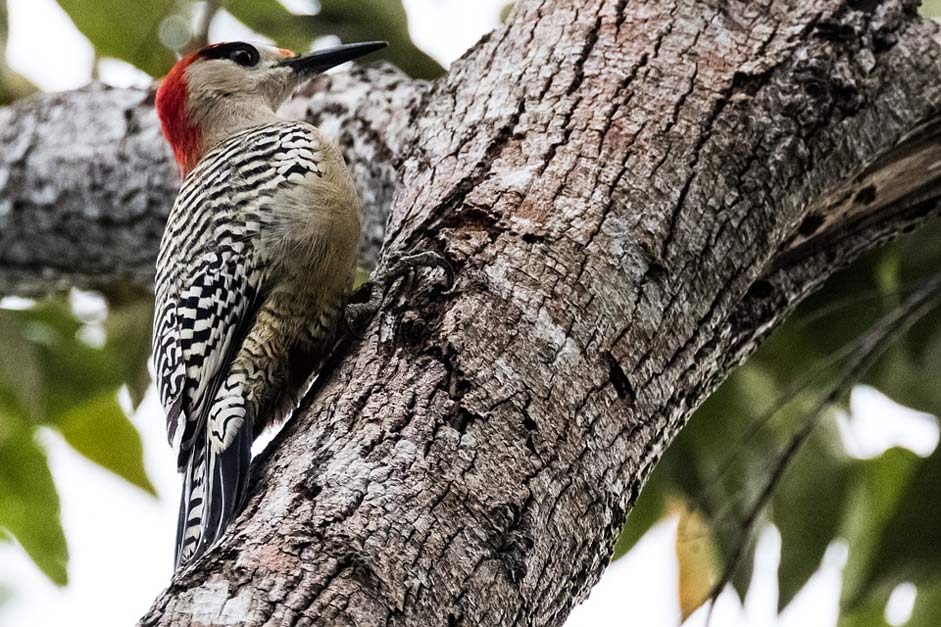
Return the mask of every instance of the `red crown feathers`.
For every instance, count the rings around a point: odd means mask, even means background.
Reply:
[[[156,93],[155,105],[163,133],[173,150],[175,158],[184,177],[195,167],[201,157],[202,135],[201,129],[190,120],[187,108],[189,95],[186,74],[187,68],[198,58],[199,52],[188,56],[178,61],[164,79]]]

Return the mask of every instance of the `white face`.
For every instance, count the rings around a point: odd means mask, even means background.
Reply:
[[[200,118],[201,108],[219,105],[221,100],[248,106],[265,106],[275,111],[291,93],[298,83],[298,75],[289,67],[281,65],[285,60],[298,56],[293,52],[269,46],[232,42],[208,47],[199,53],[199,57],[186,69],[190,112]]]

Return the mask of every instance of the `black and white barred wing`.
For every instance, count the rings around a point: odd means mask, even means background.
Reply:
[[[156,380],[162,403],[167,412],[168,440],[181,452],[181,460],[203,428],[214,400],[228,372],[233,356],[253,319],[263,278],[261,271],[255,270],[245,251],[214,247],[201,255],[194,270],[181,282],[176,290],[164,288],[158,292],[155,316],[154,341]]]
[[[220,536],[227,523],[237,512],[246,491],[251,457],[252,428],[240,428],[245,419],[246,407],[240,387],[231,385],[231,365],[235,354],[252,323],[258,304],[262,275],[245,256],[227,247],[207,251],[202,254],[196,267],[176,289],[158,292],[155,331],[157,383],[164,406],[168,408],[168,435],[178,450],[178,465],[184,476],[177,530],[175,564],[178,568],[206,549]],[[207,427],[221,416],[223,424],[232,423],[231,437],[223,451],[223,438]]]

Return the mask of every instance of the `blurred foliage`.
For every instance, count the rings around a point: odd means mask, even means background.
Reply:
[[[9,533],[15,538],[45,574],[55,583],[63,586],[67,581],[66,565],[68,554],[65,537],[59,521],[59,500],[47,462],[45,453],[35,441],[29,424],[5,411],[0,425],[0,530],[6,533],[0,535],[0,541],[10,541]]]
[[[400,0],[310,0],[311,15],[296,15],[274,0],[213,0],[209,3],[189,0],[154,0],[138,3],[121,0],[57,0],[78,28],[93,44],[98,55],[121,59],[156,77],[164,75],[172,65],[178,53],[187,52],[205,43],[205,32],[197,32],[208,27],[210,20],[205,20],[203,11],[225,10],[252,30],[274,41],[277,45],[302,52],[310,49],[317,38],[335,36],[346,42],[382,39],[389,42],[389,47],[373,56],[371,60],[386,59],[415,78],[435,78],[444,72],[441,66],[413,44],[409,35],[407,16]]]
[[[701,512],[715,534],[712,549],[724,563],[741,539],[741,518],[766,483],[773,462],[784,449],[812,406],[823,398],[841,367],[831,357],[852,343],[918,285],[941,274],[941,223],[935,222],[856,262],[852,267],[832,277],[821,291],[807,299],[784,325],[702,405],[654,470],[616,547],[616,556],[624,554],[655,521],[676,511],[675,500],[686,501],[693,512]],[[845,540],[850,548],[844,574],[842,627],[866,624],[874,616],[881,618],[889,593],[899,582],[910,581],[919,586],[937,586],[933,579],[941,568],[941,447],[924,460],[907,450],[891,449],[873,459],[853,459],[844,449],[832,416],[846,405],[832,408],[790,465],[761,519],[777,526],[783,539],[779,571],[780,607],[786,606],[818,567],[826,549],[837,537]],[[934,311],[904,334],[859,382],[871,385],[903,405],[941,416],[941,313]],[[732,582],[744,594],[751,577],[751,556],[743,560]],[[705,581],[714,579],[714,569],[680,565],[686,582],[696,570]],[[938,607],[939,598],[918,594],[915,615],[929,615],[928,602]],[[787,404],[777,402],[795,390],[799,390]]]
[[[679,604],[683,621],[702,605],[718,579],[721,568],[713,529],[708,519],[699,512],[691,509],[685,500],[673,497],[669,500],[667,512],[678,517],[678,523],[675,544],[675,549],[679,566]]]
[[[329,35],[338,37],[345,42],[379,40],[389,41],[390,46],[372,58],[388,60],[415,78],[431,79],[441,75],[444,70],[439,64],[413,44],[409,35],[407,16],[400,0],[320,0],[318,14],[310,16],[294,15],[270,0],[229,0],[222,5],[247,26],[271,38],[283,46],[299,51],[310,49],[313,38]]]
[[[921,11],[923,15],[935,17],[941,16],[941,0],[923,0]]]
[[[154,76],[163,75],[175,60],[174,52],[160,44],[159,33],[162,22],[176,11],[176,0],[149,0],[145,2],[128,2],[124,0],[98,0],[91,2],[84,0],[57,0],[78,28],[92,43],[98,55],[121,59]]]
[[[30,81],[13,70],[6,63],[6,50],[9,27],[6,0],[0,0],[0,105],[4,105],[34,93],[36,89]]]
[[[12,591],[7,587],[1,584],[0,585],[0,609],[2,609],[4,604],[12,597]]]
[[[151,297],[147,295],[126,306],[136,313],[134,324],[109,324],[110,331],[104,346],[98,348],[84,338],[92,325],[79,322],[67,306],[57,302],[44,302],[24,310],[0,309],[0,529],[6,531],[5,540],[15,539],[56,584],[66,584],[67,547],[59,518],[59,500],[45,453],[36,435],[44,428],[58,432],[75,451],[155,496],[155,491],[144,470],[142,440],[118,402],[118,391],[123,385],[134,386],[141,367],[146,368],[149,349],[128,350],[128,346],[140,340],[142,329],[149,326]],[[123,309],[116,309],[118,322]]]
[[[515,2],[508,2],[502,7],[500,12],[499,17],[501,23],[505,23],[509,18],[515,5]]]
[[[371,276],[371,270],[363,266],[356,266],[352,287],[352,291],[355,291],[369,280]]]

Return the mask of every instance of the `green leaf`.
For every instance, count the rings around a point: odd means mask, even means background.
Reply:
[[[174,54],[160,43],[159,30],[164,19],[176,11],[176,0],[149,0],[145,2],[128,2],[124,0],[58,0],[59,4],[71,18],[75,25],[90,41],[99,55],[114,57],[128,62],[155,77],[164,75],[174,63]]]
[[[0,583],[0,610],[7,603],[12,599],[13,594],[11,589],[4,584]]]
[[[314,16],[292,14],[278,3],[267,0],[227,0],[225,9],[253,30],[270,37],[280,45],[302,52],[308,49],[315,38],[334,34],[347,42],[375,40],[387,40],[390,47],[369,57],[367,61],[383,59],[391,62],[408,74],[416,78],[433,79],[443,74],[443,68],[429,56],[414,45],[409,35],[407,15],[400,0],[321,0],[319,13]]]
[[[287,10],[282,4],[268,0],[229,0],[224,3],[224,8],[245,25],[259,33],[269,36],[280,46],[297,51],[309,50],[314,38],[326,33],[319,32],[318,20],[314,16],[304,15],[296,15]]]
[[[4,105],[29,95],[37,91],[36,87],[24,77],[13,70],[7,65],[5,52],[7,47],[8,35],[8,14],[6,0],[0,0],[0,105]]]
[[[6,105],[31,95],[38,91],[37,87],[31,83],[28,79],[13,70],[4,63],[0,67],[0,105]]]
[[[941,0],[924,0],[920,11],[923,16],[934,17],[941,16]]]
[[[691,504],[695,505],[711,524],[715,533],[721,569],[734,552],[740,539],[740,519],[768,475],[768,462],[783,444],[776,422],[755,434],[746,443],[741,440],[752,426],[757,415],[779,395],[779,391],[768,370],[758,365],[736,371],[698,410],[665,455],[655,474],[663,469],[669,471]],[[743,595],[751,578],[753,546],[748,543],[731,582]]]
[[[937,369],[941,364],[941,355],[937,354],[941,346],[941,317],[935,312],[927,315],[910,329],[904,336],[863,380],[904,405],[939,415],[941,411],[941,388],[936,383]],[[935,223],[900,240],[883,252],[882,266],[895,265],[899,290],[903,292],[910,292],[927,279],[937,276],[941,267],[941,224]],[[883,310],[889,309],[899,301],[903,293],[890,294],[883,304]]]
[[[50,334],[67,338],[73,338],[82,327],[82,322],[75,318],[68,307],[62,302],[58,300],[48,300],[39,302],[29,309],[10,311],[11,314],[15,315],[21,325],[36,325],[35,332],[28,332],[27,335],[34,341],[49,340]],[[24,328],[24,332],[32,330]]]
[[[772,499],[772,517],[782,536],[781,557],[778,572],[779,594],[779,610],[787,605],[817,569],[827,548],[837,533],[849,494],[849,482],[852,468],[847,458],[841,452],[835,435],[826,429],[830,424],[822,423],[792,461]]]
[[[843,577],[842,599],[845,606],[855,608],[865,601],[872,593],[871,589],[864,597],[864,586],[872,577],[873,558],[881,543],[888,524],[899,508],[906,506],[900,500],[915,470],[922,460],[909,451],[895,448],[874,459],[858,462],[851,482],[850,495],[839,535],[847,540],[850,549]]]
[[[56,417],[54,424],[71,446],[84,456],[156,497],[156,491],[146,474],[143,464],[143,446],[138,432],[125,415],[113,393],[102,395],[75,407]]]
[[[671,493],[676,493],[677,489],[673,486],[672,479],[669,472],[660,472],[654,471],[643,488],[628,516],[613,550],[612,560],[617,559],[628,553],[646,532],[664,516],[667,499]]]
[[[149,293],[138,293],[129,295],[115,296],[109,295],[109,313],[104,325],[107,337],[104,350],[117,360],[130,393],[133,406],[137,407],[143,398],[150,384],[148,365],[150,358],[153,309],[153,295]]]
[[[443,68],[429,56],[413,44],[409,34],[407,14],[400,0],[321,0],[321,11],[318,16],[327,31],[337,35],[344,41],[369,40],[387,40],[390,46],[377,56],[389,61],[414,78],[433,79],[441,76],[444,72]]]
[[[938,488],[941,484],[941,446],[929,458],[919,461],[910,472],[910,479],[901,486],[896,487],[897,493],[892,500],[881,506],[889,513],[884,523],[878,530],[878,537],[872,541],[875,546],[869,549],[870,558],[851,571],[853,588],[850,592],[857,590],[856,598],[865,599],[881,586],[893,585],[906,579],[917,584],[931,580],[941,568],[941,526],[938,522],[941,518],[941,508],[937,500]],[[886,482],[897,481],[889,477]]]
[[[515,6],[515,1],[511,1],[504,4],[500,11],[499,18],[501,23],[506,23],[512,12]]]
[[[371,271],[365,267],[357,266],[355,271],[352,289],[354,291],[370,280],[371,275]]]
[[[821,382],[811,383],[749,439],[743,442],[743,435],[755,429],[756,422],[809,367],[823,357],[823,352],[806,345],[798,328],[784,326],[763,351],[737,372],[698,410],[653,474],[668,471],[692,502],[698,502],[711,519],[723,561],[730,559],[741,540],[741,519],[763,489],[783,449],[823,392]],[[779,571],[780,605],[786,605],[816,569],[840,525],[848,495],[852,463],[843,452],[831,423],[821,416],[822,423],[786,471],[767,508],[755,526],[756,533],[764,522],[775,522],[782,534],[782,556]],[[744,594],[751,577],[753,546],[749,542],[732,581],[737,589]]]
[[[929,581],[917,586],[917,595],[911,618],[904,627],[937,627],[941,613],[941,582],[936,577]]]
[[[65,585],[68,580],[67,569],[68,551],[65,536],[60,523],[59,500],[44,452],[37,446],[27,425],[5,413],[0,416],[4,424],[0,436],[0,528],[4,529],[14,537],[43,572],[57,585]]]
[[[819,398],[840,367],[825,367],[819,380],[807,384],[791,405],[772,419],[759,434],[742,444],[742,436],[775,397],[807,375],[842,346],[856,340],[923,280],[941,274],[941,222],[937,222],[857,261],[852,268],[835,276],[762,345],[758,352],[703,405],[673,443],[651,477],[651,485],[675,486],[710,515],[720,548],[727,556],[739,539],[739,517],[767,479],[771,465],[812,404]],[[844,599],[847,603],[846,625],[883,624],[882,613],[891,586],[906,578],[921,583],[929,573],[941,571],[941,529],[935,495],[941,482],[941,450],[928,460],[920,460],[908,451],[893,450],[874,460],[848,460],[831,423],[825,419],[787,471],[762,522],[773,522],[781,529],[780,602],[785,604],[818,566],[827,545],[837,536],[847,538],[850,548]],[[913,327],[863,379],[897,401],[920,410],[941,414],[941,387],[936,380],[941,369],[941,315],[935,312]],[[751,576],[747,556],[732,583],[743,592]],[[734,457],[721,479],[715,473],[730,454]],[[624,546],[630,546],[629,524],[624,534]]]
[[[884,618],[885,612],[885,599],[873,600],[865,605],[849,611],[841,611],[838,621],[838,627],[889,627]]]
[[[117,359],[104,350],[87,345],[78,338],[78,331],[82,325],[73,318],[67,307],[59,303],[49,302],[29,310],[14,312],[19,315],[23,334],[34,343],[36,354],[46,382],[44,393],[45,411],[43,415],[33,418],[42,422],[55,422],[55,417],[68,411],[75,406],[95,398],[106,392],[114,392],[125,382],[124,369]]]
[[[149,298],[131,298],[118,301],[108,322],[111,335],[104,349],[89,346],[79,339],[80,324],[62,303],[47,302],[28,310],[0,312],[0,347],[17,346],[11,358],[25,365],[14,390],[39,386],[29,394],[43,399],[41,407],[24,403],[22,398],[13,394],[7,377],[3,377],[5,357],[0,356],[0,403],[5,402],[9,409],[35,425],[45,424],[57,429],[78,452],[150,493],[156,493],[143,468],[143,449],[139,435],[116,401],[117,390],[125,382],[140,396],[147,383],[146,363],[150,352],[149,330],[152,305]],[[25,376],[31,363],[40,372]]]
[[[16,312],[0,310],[0,388],[5,388],[14,399],[21,413],[30,416],[40,415],[43,411],[43,401],[45,382],[35,345],[24,337],[20,319]]]

